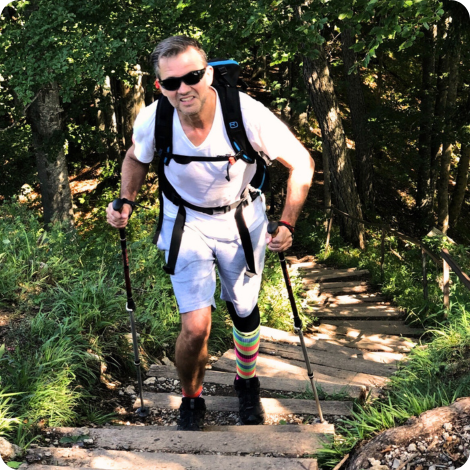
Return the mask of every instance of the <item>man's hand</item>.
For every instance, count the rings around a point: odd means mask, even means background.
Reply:
[[[274,237],[271,234],[267,233],[266,238],[268,245],[269,249],[274,252],[282,252],[286,250],[292,246],[293,238],[291,233],[287,227],[279,225],[277,232]]]
[[[130,204],[123,204],[122,208],[120,212],[113,209],[113,203],[110,203],[106,210],[107,217],[107,221],[112,227],[120,229],[125,228],[128,222],[130,216],[132,212],[132,208]]]

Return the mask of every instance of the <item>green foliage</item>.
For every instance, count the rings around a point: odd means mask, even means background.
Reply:
[[[263,279],[258,304],[260,309],[261,323],[263,325],[288,331],[292,331],[293,327],[293,317],[292,310],[284,280],[278,254],[267,250],[266,255],[265,268],[263,272]],[[299,315],[306,326],[311,320],[302,313],[302,306],[300,294],[301,290],[301,282],[297,274],[291,274],[290,278]]]

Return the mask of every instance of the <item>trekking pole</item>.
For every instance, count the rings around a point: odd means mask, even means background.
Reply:
[[[149,415],[149,408],[144,406],[143,396],[142,391],[143,387],[140,366],[138,343],[134,317],[134,313],[136,306],[132,296],[132,291],[129,272],[129,264],[127,250],[126,229],[124,228],[119,229],[122,254],[127,297],[126,309],[129,314],[133,344],[134,358],[134,364],[136,368],[141,406],[136,411],[137,416],[144,418]],[[113,202],[113,209],[120,212],[124,204],[132,202],[125,199],[115,199]]]
[[[288,294],[294,318],[294,331],[298,334],[303,352],[304,357],[307,368],[308,375],[315,398],[320,421],[321,423],[325,422],[322,411],[315,382],[314,374],[312,370],[302,330],[302,321],[299,316],[287,268],[284,252],[279,252],[278,254],[283,273]],[[279,230],[279,226],[277,222],[269,222],[267,230],[274,238]]]

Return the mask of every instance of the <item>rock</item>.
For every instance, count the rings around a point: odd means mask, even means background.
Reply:
[[[91,445],[94,443],[94,440],[90,438],[91,439],[84,439],[83,442],[84,444]]]
[[[132,395],[136,393],[135,390],[134,386],[130,385],[123,391],[127,394]]]
[[[401,461],[400,463],[400,460],[396,459],[394,459],[392,466],[393,469],[397,469],[400,465]]]
[[[444,423],[443,426],[444,430],[448,432],[452,430],[452,424],[450,423]]]
[[[157,379],[155,377],[151,377],[147,379],[143,382],[146,385],[151,385],[155,384]]]
[[[426,452],[427,450],[427,446],[423,443],[419,442],[421,443],[418,443],[418,450],[422,453]]]
[[[429,467],[428,470],[436,470],[436,467],[433,465]]]
[[[174,363],[167,357],[165,355],[162,359],[162,363],[167,366],[174,367]]]
[[[12,460],[16,458],[17,456],[21,454],[21,449],[17,446],[8,442],[6,439],[0,437],[0,456],[4,459]]]
[[[413,443],[412,443],[408,446],[407,451],[410,452],[416,452],[417,448],[417,446]]]
[[[166,378],[164,377],[159,377],[158,380],[158,382],[162,382],[160,383],[166,382]]]
[[[381,465],[380,461],[373,458],[368,458],[369,462],[371,465],[372,466],[368,469],[371,470],[389,470],[389,467],[386,465]]]
[[[437,408],[424,412],[417,418],[408,420],[404,425],[389,429],[378,434],[359,449],[358,452],[353,454],[347,464],[344,470],[358,470],[366,468],[369,466],[368,458],[373,457],[377,459],[383,458],[382,450],[392,446],[396,446],[400,448],[405,449],[417,440],[431,442],[427,451],[429,452],[430,448],[437,445],[436,452],[440,451],[439,437],[442,439],[443,423],[451,423],[458,422],[464,418],[466,419],[470,413],[470,396],[456,400],[451,406]],[[428,470],[437,470],[435,466]],[[398,469],[395,465],[393,460],[393,468]],[[437,462],[430,460],[429,464]],[[419,443],[416,447],[420,448]],[[437,436],[434,440],[433,436]],[[402,470],[407,470],[406,467]]]
[[[178,386],[179,384],[179,380],[174,380],[173,384],[174,386]]]

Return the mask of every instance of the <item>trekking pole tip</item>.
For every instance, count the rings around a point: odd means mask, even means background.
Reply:
[[[144,406],[140,407],[135,411],[135,414],[140,418],[145,418],[149,416],[150,412],[150,411],[149,407],[142,407]]]

